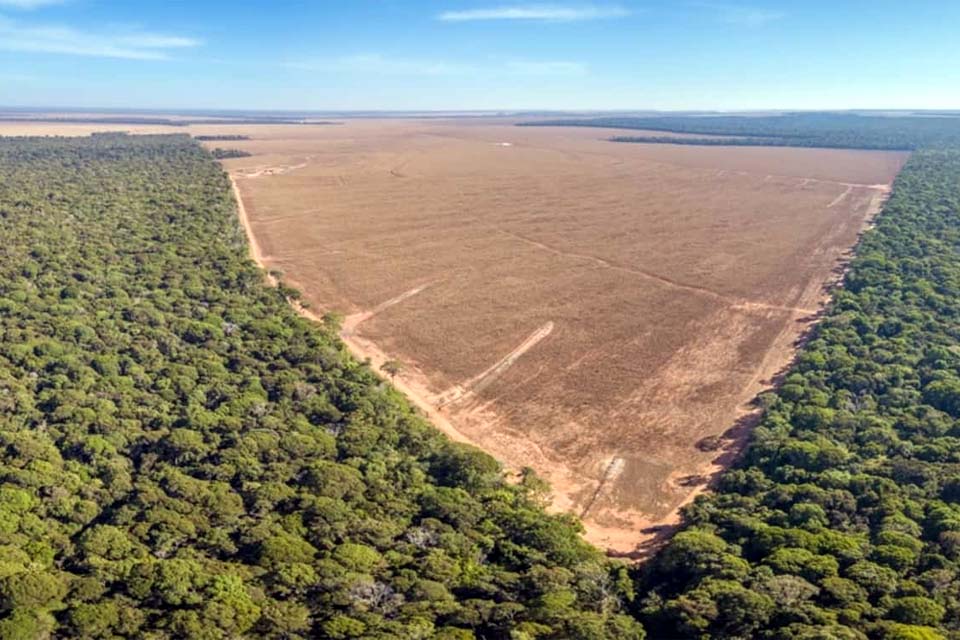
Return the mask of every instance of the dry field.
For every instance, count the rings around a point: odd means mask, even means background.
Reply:
[[[315,309],[343,312],[345,340],[376,366],[389,358],[404,364],[396,383],[450,435],[483,448],[514,469],[530,465],[554,486],[554,506],[582,516],[591,542],[621,554],[641,554],[646,544],[736,451],[751,401],[790,360],[796,341],[824,303],[825,291],[907,155],[899,153],[832,150],[620,144],[605,142],[611,130],[514,127],[499,120],[351,121],[338,126],[191,126],[190,133],[245,133],[252,141],[209,143],[250,150],[254,157],[226,161],[240,193],[263,261],[304,293]],[[720,447],[704,445],[709,436],[720,436]]]

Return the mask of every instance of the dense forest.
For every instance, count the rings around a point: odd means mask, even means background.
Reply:
[[[305,119],[291,117],[262,115],[254,116],[231,116],[203,117],[191,115],[173,116],[113,115],[55,115],[9,112],[0,112],[0,122],[32,122],[74,124],[144,125],[183,127],[194,125],[214,125],[305,124]],[[315,121],[308,124],[328,125],[337,123],[322,121]]]
[[[612,141],[710,145],[788,146],[798,147],[853,148],[888,150],[912,150],[926,148],[960,147],[960,119],[952,117],[882,116],[819,112],[815,113],[792,113],[774,116],[659,116],[637,117],[624,116],[550,120],[523,123],[519,126],[571,126],[631,129],[711,136],[732,136],[727,140],[700,138],[693,139],[667,136],[616,136]]]
[[[761,398],[766,413],[741,464],[724,474],[716,493],[702,497],[686,510],[686,526],[638,575],[638,613],[652,637],[717,638],[929,640],[960,637],[960,231],[960,151],[930,150],[915,153],[897,180],[893,194],[873,230],[864,237],[843,287],[780,389]]]
[[[774,137],[770,138],[749,136],[739,137],[695,137],[635,135],[613,136],[607,140],[617,143],[666,144],[696,146],[727,146],[827,148],[905,151],[912,150],[904,145],[896,144],[889,145],[882,143],[874,144],[860,140],[843,137],[819,138],[786,138]]]
[[[365,365],[353,361],[338,340],[334,318],[323,327],[301,319],[287,304],[290,288],[270,288],[249,258],[227,178],[213,157],[187,136],[100,135],[86,138],[0,138],[0,437],[0,638],[242,638],[641,639],[644,634],[636,619],[624,614],[634,596],[628,571],[580,541],[576,519],[544,514],[544,485],[531,472],[508,484],[496,462],[478,450],[452,443],[414,413],[404,399]]]
[[[742,460],[685,510],[684,527],[652,560],[630,573],[581,541],[575,518],[544,513],[546,486],[529,471],[508,483],[496,461],[474,449],[450,442],[419,417],[390,385],[348,355],[336,336],[335,318],[320,326],[303,320],[286,304],[294,289],[269,287],[250,259],[227,179],[211,155],[187,136],[115,136],[0,139],[0,531],[0,638],[240,638],[643,639],[642,623],[651,638],[902,640],[960,639],[960,150],[930,149],[914,152],[829,309],[780,387],[758,399],[765,413]]]
[[[229,148],[224,148],[216,147],[211,152],[212,156],[217,159],[226,159],[248,157],[252,155],[250,152],[244,150]]]
[[[222,135],[199,135],[193,136],[195,140],[202,141],[239,141],[250,140],[250,137],[246,135],[232,134],[226,134]]]

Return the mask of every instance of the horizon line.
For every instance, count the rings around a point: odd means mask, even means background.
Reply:
[[[209,114],[248,114],[252,113],[271,114],[309,114],[313,115],[334,114],[534,114],[548,113],[565,114],[590,113],[623,114],[634,113],[749,113],[772,112],[780,113],[791,112],[807,113],[828,112],[960,112],[960,107],[842,107],[806,108],[784,107],[754,108],[648,108],[640,107],[618,108],[515,108],[509,107],[487,108],[426,108],[422,109],[398,108],[353,108],[331,109],[308,108],[304,109],[280,108],[183,107],[148,107],[126,106],[121,107],[52,105],[0,105],[0,112],[44,113],[72,112],[103,113],[147,113],[176,115],[200,113]]]

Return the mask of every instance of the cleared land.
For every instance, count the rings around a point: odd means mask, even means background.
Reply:
[[[279,269],[318,307],[347,313],[344,334],[355,350],[379,363],[388,357],[403,362],[403,386],[439,412],[456,431],[514,467],[533,466],[555,486],[555,506],[583,515],[593,542],[629,554],[646,537],[638,532],[668,521],[730,451],[701,451],[703,438],[723,434],[749,410],[747,404],[790,359],[793,344],[824,300],[824,289],[905,157],[901,154],[843,151],[614,145],[597,139],[606,132],[561,129],[529,130],[488,123],[359,122],[321,131],[252,131],[256,140],[235,144],[258,155],[230,162],[267,264]]]
[[[735,452],[750,401],[790,359],[795,343],[825,300],[824,286],[836,278],[843,260],[906,157],[900,153],[801,149],[613,144],[603,140],[612,130],[517,128],[494,121],[352,121],[338,127],[272,126],[189,127],[193,134],[242,133],[254,139],[227,144],[256,155],[225,162],[234,176],[265,263],[279,270],[318,309],[345,313],[344,336],[353,349],[378,364],[389,358],[404,363],[397,383],[454,436],[484,448],[513,468],[531,465],[555,487],[554,506],[583,516],[591,542],[625,554],[635,553]]]

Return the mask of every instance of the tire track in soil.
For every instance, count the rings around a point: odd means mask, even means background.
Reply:
[[[341,335],[352,336],[359,325],[389,308],[406,300],[420,293],[435,283],[434,280],[411,289],[381,303],[370,310],[361,312],[347,316],[344,321],[341,330]]]
[[[747,300],[725,295],[704,287],[682,283],[651,271],[620,265],[592,255],[564,251],[544,243],[504,229],[496,227],[496,231],[532,246],[559,256],[573,258],[591,262],[601,267],[635,275],[654,281],[671,288],[711,298],[735,309],[746,311],[765,311],[769,310],[815,314],[817,310],[778,305]]]
[[[592,508],[609,484],[613,482],[621,475],[624,470],[626,461],[622,458],[614,456],[606,466],[603,474],[594,492],[584,506],[579,516],[581,520],[585,519]]]
[[[454,386],[438,395],[434,402],[437,408],[445,407],[460,401],[469,396],[477,393],[497,379],[513,365],[517,360],[551,334],[554,328],[554,323],[549,321],[530,334],[522,343],[490,367],[463,383]]]

